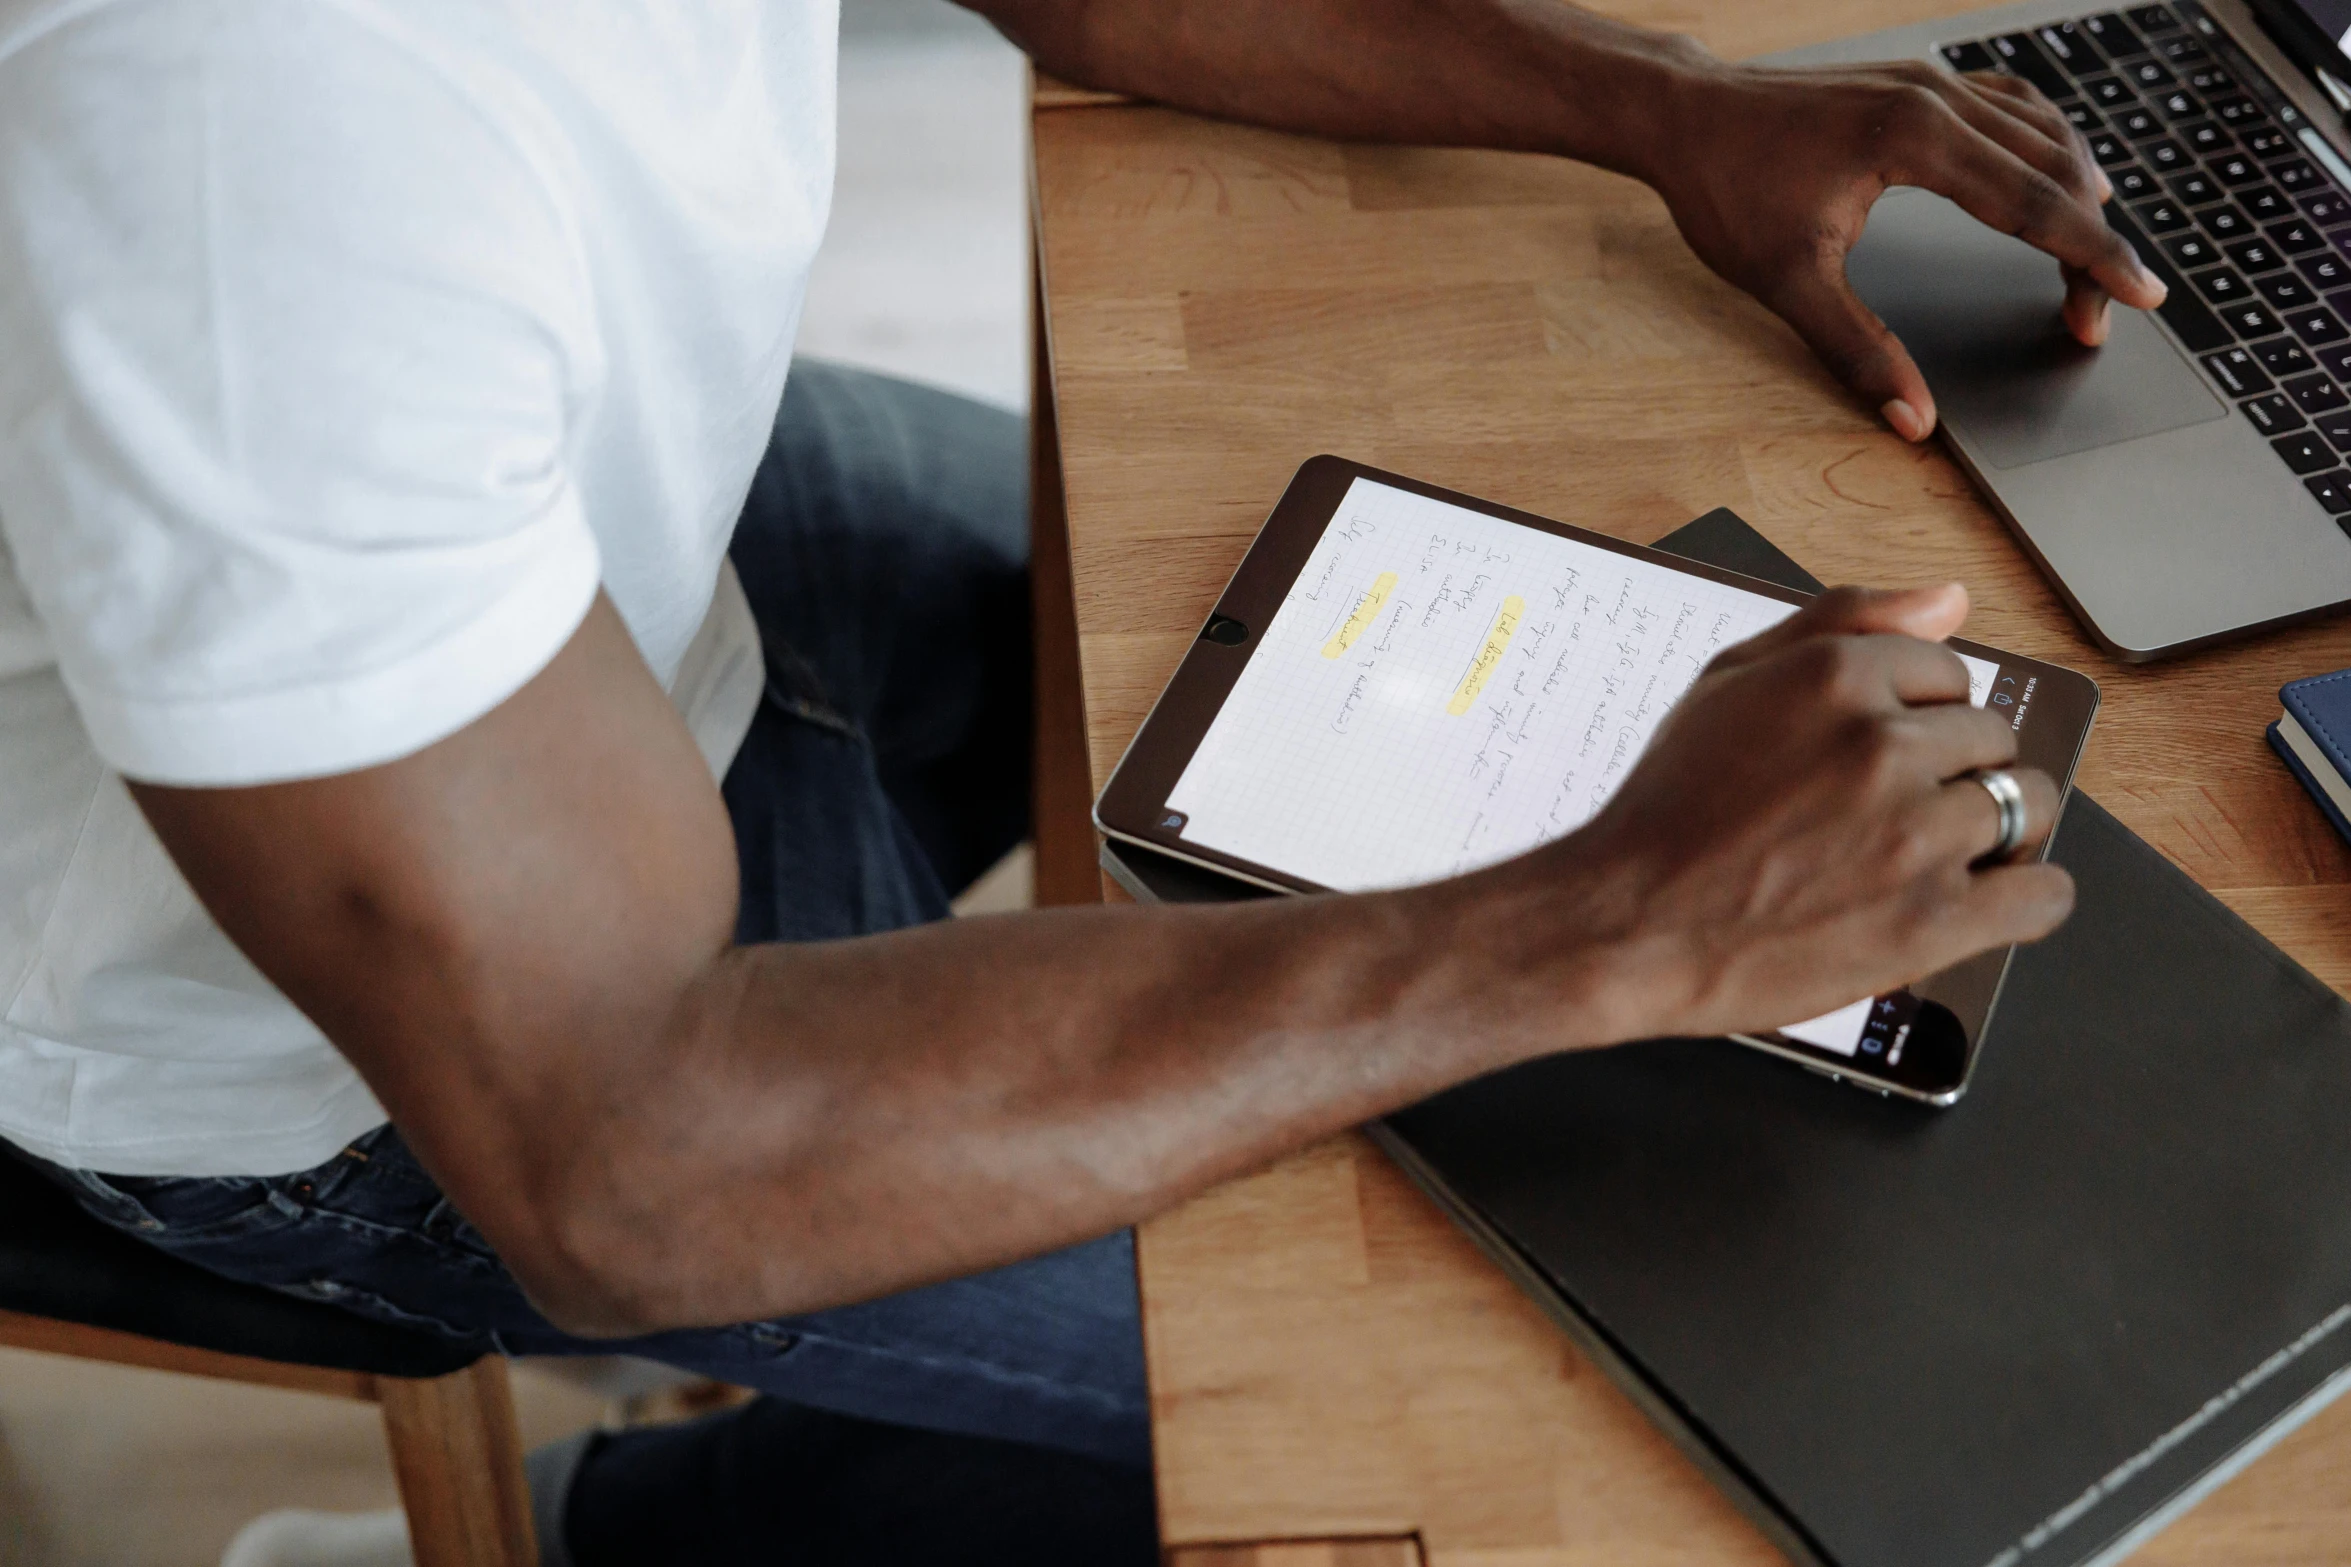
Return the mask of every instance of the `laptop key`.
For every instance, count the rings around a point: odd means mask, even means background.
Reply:
[[[2063,112],[2070,123],[2086,137],[2105,128],[2105,122],[2093,107],[2081,100],[2073,100],[2061,106]]]
[[[2293,376],[2309,372],[2314,368],[2313,359],[2300,343],[2291,338],[2281,337],[2268,342],[2254,344],[2250,351],[2266,373],[2281,380]]]
[[[2242,277],[2224,267],[2191,275],[2189,280],[2201,296],[2214,305],[2227,305],[2252,298],[2252,290]]]
[[[2253,232],[2251,222],[2241,210],[2233,206],[2224,205],[2200,211],[2197,215],[2198,221],[2208,235],[2223,243],[2245,237]]]
[[[2149,143],[2140,149],[2141,156],[2160,173],[2169,174],[2191,167],[2189,155],[2178,143],[2167,138]]]
[[[2309,476],[2303,481],[2314,499],[2329,512],[2340,518],[2351,509],[2351,475],[2339,471]],[[2345,524],[2346,531],[2351,533],[2351,524]]]
[[[1963,73],[1996,71],[1999,67],[2000,61],[1983,42],[1975,41],[1941,46],[1939,53],[1954,71]]]
[[[2172,262],[2185,271],[2216,264],[2222,259],[2217,249],[2204,236],[2191,232],[2169,236],[2159,241],[2159,247]],[[2351,281],[2351,267],[2345,270],[2346,281]]]
[[[2105,110],[2113,111],[2135,104],[2136,98],[2129,86],[2119,78],[2112,76],[2097,76],[2083,78],[2079,85],[2083,95]]]
[[[2110,12],[2084,18],[2079,25],[2081,32],[2089,37],[2109,57],[2120,60],[2146,52],[2146,45],[2120,13]]]
[[[2311,226],[2299,218],[2270,227],[2267,232],[2269,237],[2279,250],[2290,256],[2327,248],[2328,242]]]
[[[2316,289],[2322,291],[2351,287],[2351,264],[2331,249],[2315,255],[2300,258],[2296,263],[2297,270]]]
[[[2351,380],[2351,346],[2323,346],[2314,351],[2313,358],[2340,381]]]
[[[2242,411],[2263,435],[2274,437],[2302,429],[2307,422],[2285,394],[2272,392],[2252,399],[2241,404]]]
[[[2311,355],[2298,343],[2290,338],[2272,338],[2268,343],[2255,343],[2250,351],[2263,370],[2282,381],[2289,376],[2303,376],[2311,371]]]
[[[2183,89],[2174,88],[2156,97],[2155,106],[2165,119],[2175,123],[2196,119],[2203,114],[2203,105],[2192,94]]]
[[[2200,171],[2191,170],[2171,178],[2169,183],[2172,193],[2182,204],[2193,207],[2219,199],[2224,192]]]
[[[2281,330],[2278,320],[2264,306],[2249,302],[2240,302],[2219,310],[2220,317],[2243,339],[2252,340],[2273,335]]]
[[[2111,168],[2133,160],[2134,151],[2123,138],[2110,130],[2093,133],[2087,138],[2089,147],[2095,160],[2104,168]]]
[[[2321,306],[2295,310],[2286,314],[2285,319],[2288,325],[2306,345],[2317,346],[2351,340],[2351,330],[2330,310]]]
[[[2138,204],[2130,209],[2147,232],[2158,235],[2173,232],[2189,226],[2190,220],[2183,210],[2169,200],[2157,200]]]
[[[2275,310],[2293,309],[2318,304],[2316,293],[2294,272],[2280,272],[2268,275],[2256,281],[2256,286],[2263,299]]]
[[[2299,197],[2299,204],[2307,219],[2323,228],[2351,221],[2351,198],[2336,190],[2326,189]]]
[[[2222,247],[2228,258],[2249,275],[2272,270],[2284,265],[2284,260],[2264,238],[2253,237],[2226,244]]]
[[[2164,134],[2166,127],[2154,112],[2144,107],[2133,107],[2119,112],[2112,122],[2113,127],[2130,140],[2145,140]]]
[[[2215,123],[2206,121],[2183,128],[2179,133],[2190,147],[2200,156],[2211,159],[2231,150],[2234,144],[2229,134]]]
[[[2049,98],[2058,100],[2076,96],[2076,90],[2070,77],[2056,67],[2029,34],[2020,32],[2000,36],[1989,41],[1989,46],[2005,68],[2036,86]]]
[[[2313,428],[2339,452],[2351,449],[2351,408],[2327,413],[2313,420]]]
[[[2314,374],[2285,382],[2284,389],[2305,414],[2313,416],[2351,405],[2351,401],[2325,374]]]
[[[2216,66],[2207,66],[2190,71],[2186,79],[2186,84],[2195,91],[2208,97],[2221,93],[2233,93],[2236,89],[2236,82],[2226,71]]]
[[[2201,362],[2214,379],[2229,396],[2240,398],[2252,396],[2271,390],[2274,384],[2249,349],[2239,347],[2202,356]]]
[[[2208,171],[2223,185],[2234,187],[2249,185],[2264,178],[2262,168],[2248,156],[2241,153],[2228,153],[2213,158]]]
[[[2091,47],[2075,22],[2065,22],[2036,28],[2033,35],[2046,54],[2067,72],[2078,79],[2108,70],[2106,58]]]
[[[2107,171],[2116,198],[2127,201],[2134,201],[2162,194],[2163,188],[2147,170],[2135,164],[2126,164]]]
[[[2324,187],[2324,182],[2316,169],[2308,161],[2296,160],[2271,165],[2269,173],[2279,187],[2289,192],[2300,192]]]
[[[2248,132],[2243,139],[2244,147],[2257,158],[2268,159],[2288,155],[2294,151],[2295,144],[2282,129],[2272,126],[2264,126]]]
[[[2157,4],[2129,8],[2126,14],[2133,25],[2143,34],[2153,34],[2179,29],[2180,23],[2168,6]]]
[[[2235,191],[2235,197],[2256,221],[2266,223],[2293,216],[2294,208],[2284,195],[2272,186],[2263,186]]]
[[[2185,71],[2210,58],[2210,53],[2200,41],[2191,36],[2178,36],[2165,39],[2156,45],[2156,53],[2179,69]]]
[[[2247,97],[2233,96],[2219,99],[2211,104],[2212,113],[2224,124],[2236,129],[2245,129],[2268,122],[2269,117],[2259,104]]]
[[[2176,85],[2179,80],[2173,72],[2160,62],[2150,58],[2131,62],[2125,69],[2126,78],[2142,92],[2154,92]]]
[[[2314,432],[2306,431],[2274,439],[2270,443],[2279,456],[2298,474],[2308,474],[2333,467],[2340,461],[2330,446]]]

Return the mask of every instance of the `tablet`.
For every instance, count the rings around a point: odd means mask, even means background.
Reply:
[[[1595,814],[1627,775],[1659,723],[1714,655],[1791,615],[1807,595],[1326,455],[1300,468],[1096,803],[1101,831],[1280,892],[1365,891],[1418,884],[1476,870],[1573,831]],[[1864,1085],[1940,1104],[1958,1098],[1991,1019],[2010,952],[1985,953],[1917,984],[1745,1042]],[[2099,700],[2096,684],[2077,672],[1955,639],[1976,703],[2009,716],[2022,759],[2067,790]]]

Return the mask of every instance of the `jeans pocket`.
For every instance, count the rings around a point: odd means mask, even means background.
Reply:
[[[126,1187],[123,1194],[146,1214],[149,1222],[137,1226],[140,1233],[172,1247],[238,1240],[269,1234],[290,1226],[302,1216],[301,1206],[284,1194],[281,1181],[257,1178],[185,1178]]]
[[[141,1201],[103,1176],[93,1172],[50,1166],[50,1170],[87,1214],[113,1227],[152,1237],[166,1227]]]

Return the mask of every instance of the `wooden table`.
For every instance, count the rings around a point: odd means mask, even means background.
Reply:
[[[2080,784],[2295,957],[2339,987],[2351,978],[2351,858],[2262,741],[2282,680],[2351,664],[2351,619],[2147,669],[2117,665],[2090,644],[1941,450],[1906,448],[1834,386],[1784,327],[1695,262],[1646,188],[1584,167],[1530,156],[1345,146],[1225,125],[1043,86],[1033,121],[1043,305],[1038,406],[1042,888],[1062,900],[1101,896],[1083,813],[1298,462],[1329,450],[1642,542],[1725,503],[1826,580],[1898,584],[1960,579],[1974,591],[1973,637],[2092,671],[2106,695]],[[1771,1548],[1431,1206],[1361,1140],[1339,1139],[1216,1191],[1143,1229],[1141,1259],[1165,1537],[1181,1562],[1577,1567],[1776,1560]],[[2316,1419],[2145,1549],[2147,1562],[2307,1563],[2351,1561],[2351,1400]],[[1752,54],[1968,8],[1935,0],[1618,0],[1633,20],[1695,32],[1726,56]]]

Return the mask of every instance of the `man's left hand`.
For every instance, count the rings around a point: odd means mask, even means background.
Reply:
[[[1643,172],[1664,197],[1691,249],[1718,273],[1751,293],[1793,326],[1836,376],[1867,399],[1906,440],[1921,441],[1935,428],[1935,406],[1921,373],[1898,339],[1850,289],[1844,265],[1876,199],[1891,186],[1917,186],[1948,197],[1979,220],[2055,256],[2066,280],[2065,321],[2078,340],[2093,346],[2104,340],[2108,297],[2143,310],[2162,303],[2166,288],[2104,220],[2099,208],[2112,190],[2071,123],[2028,82],[1996,74],[1955,75],[1922,61],[1801,71],[1706,63],[1687,73],[1668,122],[1673,128]]]

